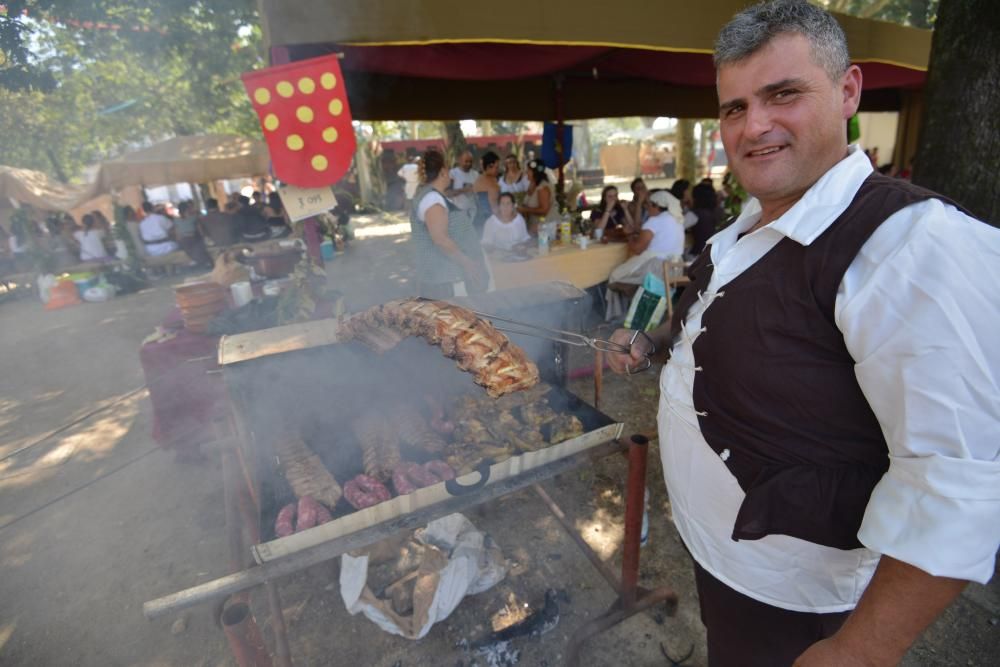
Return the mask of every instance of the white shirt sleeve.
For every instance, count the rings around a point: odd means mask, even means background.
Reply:
[[[481,244],[484,246],[496,246],[496,234],[500,222],[493,214],[484,222],[483,234],[481,240]]]
[[[447,212],[447,205],[443,196],[440,193],[436,192],[430,192],[423,197],[418,204],[417,213],[418,219],[422,222],[426,222],[426,212],[432,207],[436,205],[443,206]]]
[[[870,499],[858,537],[865,546],[936,575],[987,583],[993,574],[1000,540],[1000,348],[995,337],[1000,328],[1000,230],[975,221],[938,200],[913,204],[887,219],[870,238],[849,268],[839,289],[834,316],[856,365],[857,380],[880,424],[889,448],[889,467]]]
[[[695,225],[698,221],[697,215],[692,211],[688,211],[683,214],[683,226],[685,230],[689,229]]]

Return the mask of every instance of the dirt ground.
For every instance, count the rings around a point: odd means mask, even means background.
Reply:
[[[150,410],[137,355],[140,343],[164,317],[174,299],[167,279],[142,293],[48,313],[32,300],[0,304],[4,343],[0,349],[0,618],[0,665],[235,665],[208,605],[150,622],[141,615],[142,602],[224,575],[227,563],[218,451],[208,446],[205,464],[180,463],[152,442]],[[557,665],[563,661],[567,640],[581,625],[605,611],[615,598],[611,589],[531,490],[509,495],[468,513],[470,520],[496,540],[511,565],[506,579],[489,591],[465,599],[452,616],[432,628],[426,639],[412,641],[386,634],[362,616],[349,616],[339,595],[337,562],[326,563],[280,581],[280,593],[289,627],[295,665],[510,665],[515,652],[521,665]],[[583,665],[670,665],[662,649],[677,659],[693,650],[685,665],[706,665],[703,630],[699,621],[690,562],[673,527],[655,443],[649,451],[650,539],[642,551],[640,585],[672,588],[680,599],[675,617],[656,607],[583,644]],[[904,665],[995,665],[1000,655],[1000,577],[987,586],[972,585],[909,652]],[[623,529],[624,460],[614,457],[560,476],[543,484],[588,543],[617,570]],[[352,310],[405,293],[411,276],[405,252],[405,226],[389,218],[362,219],[363,237],[329,264],[330,283],[343,291]],[[626,424],[625,433],[655,433],[656,372],[628,378],[606,376],[601,410]],[[558,624],[543,636],[513,639],[506,661],[498,652],[479,654],[471,647],[491,631],[542,605],[547,588],[557,592]],[[254,593],[254,611],[267,639],[271,636],[263,593]],[[570,389],[589,402],[593,396],[590,378],[573,381]],[[588,366],[589,356],[573,355],[572,367]]]

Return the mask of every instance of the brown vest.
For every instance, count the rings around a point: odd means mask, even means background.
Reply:
[[[782,534],[841,549],[860,547],[857,535],[871,492],[888,467],[888,450],[882,431],[855,377],[854,362],[833,319],[836,294],[845,272],[868,238],[884,220],[908,205],[931,198],[944,198],[905,182],[872,173],[842,215],[808,247],[786,237],[748,269],[722,288],[725,297],[715,300],[702,316],[703,331],[693,342],[694,361],[703,369],[695,375],[693,398],[704,440],[722,457],[746,494],[737,516],[732,539],[758,539],[770,534]],[[683,294],[671,324],[675,337],[697,294],[706,289],[713,274],[709,247],[691,266],[692,285]]]

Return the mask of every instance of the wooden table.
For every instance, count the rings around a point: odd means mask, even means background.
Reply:
[[[627,244],[613,242],[605,244],[592,242],[585,251],[574,245],[552,244],[548,255],[539,255],[536,248],[529,249],[530,260],[509,262],[494,256],[488,258],[496,289],[503,289],[527,286],[550,281],[566,281],[581,289],[591,287],[607,280],[611,270],[627,259]]]

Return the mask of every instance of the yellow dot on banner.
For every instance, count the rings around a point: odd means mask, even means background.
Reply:
[[[311,160],[311,165],[315,170],[320,171],[324,171],[328,166],[328,161],[326,157],[322,155],[315,155]]]
[[[304,145],[302,138],[296,134],[292,134],[287,137],[286,142],[287,147],[293,151],[297,151],[302,149]]]
[[[323,130],[322,135],[323,140],[329,143],[333,143],[337,140],[338,136],[338,131],[332,127],[328,127]]]
[[[282,81],[277,84],[276,89],[279,95],[283,97],[288,98],[293,95],[294,91],[292,84],[287,81]]]
[[[330,113],[335,116],[339,116],[343,110],[343,102],[339,99],[333,99],[329,104],[328,108]]]
[[[315,89],[315,84],[313,80],[309,77],[304,77],[298,80],[298,87],[301,92],[305,94],[311,94]]]
[[[337,80],[335,75],[329,72],[322,74],[320,82],[324,89],[331,90],[336,86]]]
[[[270,91],[265,88],[259,88],[254,91],[254,98],[257,103],[263,105],[268,104],[271,98]]]
[[[270,131],[273,131],[279,127],[279,118],[274,114],[272,113],[267,115],[264,119],[263,124],[265,128]]]
[[[314,114],[311,108],[307,106],[299,106],[296,110],[296,115],[298,119],[302,122],[307,123],[312,121],[314,117]]]

